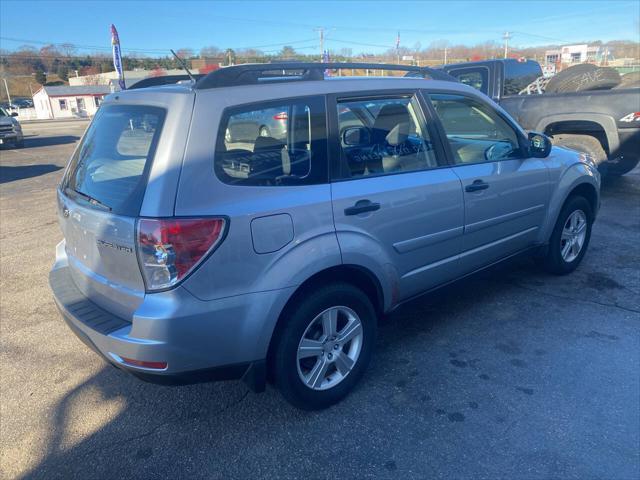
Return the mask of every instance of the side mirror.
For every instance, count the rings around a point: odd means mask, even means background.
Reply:
[[[368,129],[364,127],[346,127],[342,132],[342,136],[341,136],[343,145],[348,146],[362,146],[369,145],[371,141],[370,133]]]
[[[551,139],[547,136],[541,133],[533,132],[529,132],[528,136],[529,142],[529,156],[537,158],[546,158],[550,153],[552,145]]]
[[[12,112],[10,115],[13,117],[17,117],[18,115],[18,113],[16,112]]]

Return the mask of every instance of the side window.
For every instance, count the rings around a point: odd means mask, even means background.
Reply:
[[[519,144],[517,132],[488,105],[468,97],[460,95],[444,94],[431,94],[430,99],[446,133],[456,164],[461,164],[522,158],[522,152]]]
[[[218,135],[214,162],[217,176],[225,183],[237,185],[270,186],[322,183],[328,181],[326,123],[325,104],[323,96],[286,102],[276,103],[272,102],[227,110],[223,117]]]
[[[337,178],[356,178],[375,175],[406,172],[433,168],[438,166],[431,142],[423,128],[424,123],[416,99],[410,96],[392,98],[358,99],[338,100],[338,121],[340,140],[340,171]]]
[[[474,69],[468,68],[448,71],[448,73],[458,79],[462,83],[472,87],[488,95],[488,69],[485,67],[472,68]]]

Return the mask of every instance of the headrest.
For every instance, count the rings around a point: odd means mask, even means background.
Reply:
[[[373,127],[373,143],[381,143],[385,140],[396,145],[402,135],[407,136],[411,119],[409,112],[406,106],[399,104],[387,104],[381,108],[375,120]],[[397,131],[392,136],[391,132],[398,127]],[[391,140],[387,137],[391,134]]]

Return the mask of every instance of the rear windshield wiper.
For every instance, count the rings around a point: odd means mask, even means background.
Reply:
[[[99,200],[87,194],[68,187],[65,189],[66,193],[72,192],[72,195],[76,196],[80,196],[93,206],[101,208],[107,211],[111,211],[112,208],[99,201]]]

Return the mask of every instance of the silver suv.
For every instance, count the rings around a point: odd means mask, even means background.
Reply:
[[[323,78],[326,68],[418,70],[409,66],[289,64],[225,67],[193,82],[121,91],[107,97],[70,160],[57,194],[60,222],[65,238],[59,245],[49,280],[63,317],[77,336],[109,362],[146,380],[171,383],[242,377],[258,392],[270,378],[293,405],[306,409],[324,408],[342,399],[360,380],[372,356],[378,319],[410,299],[524,251],[534,252],[551,272],[562,275],[575,269],[585,254],[599,203],[600,177],[590,157],[553,146],[544,135],[524,132],[499,106],[472,88],[450,80],[436,71],[418,71],[429,78]],[[276,137],[256,132],[251,138],[229,138],[229,128],[248,118],[271,116],[283,112],[284,132]]]

